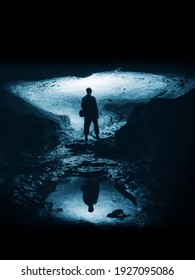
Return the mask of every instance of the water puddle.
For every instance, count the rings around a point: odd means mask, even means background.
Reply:
[[[46,199],[46,204],[49,205],[47,212],[48,211],[49,218],[69,224],[91,224],[99,226],[105,226],[109,225],[124,226],[133,225],[138,209],[135,198],[132,196],[125,196],[122,192],[117,190],[114,186],[108,179],[93,178],[88,178],[73,176],[65,179],[56,185],[56,189]]]

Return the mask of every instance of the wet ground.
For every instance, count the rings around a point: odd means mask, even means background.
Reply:
[[[114,142],[114,128],[111,136],[106,136],[106,132],[102,132],[100,140],[95,140],[91,134],[89,138],[89,142],[85,144],[82,133],[72,131],[72,137],[66,144],[62,143],[51,151],[34,160],[30,159],[27,162],[18,164],[18,171],[14,178],[12,186],[14,203],[12,207],[19,210],[12,212],[10,221],[19,220],[22,224],[33,225],[47,225],[82,226],[102,228],[119,227],[129,227],[142,228],[147,225],[155,223],[163,212],[163,200],[161,195],[160,201],[158,195],[155,196],[155,188],[150,189],[154,179],[141,178],[141,173],[139,168],[136,163],[124,161],[113,157],[110,153],[110,149]]]
[[[101,152],[100,146],[110,147],[112,138],[106,138],[99,141],[90,139],[90,144],[86,146],[83,140],[70,141],[67,148],[63,143],[47,154],[38,159],[31,160],[27,162],[18,164],[11,190],[4,190],[4,195],[9,192],[9,201],[5,200],[6,204],[2,205],[5,219],[1,228],[1,234],[7,245],[4,246],[3,257],[15,259],[60,259],[116,259],[133,258],[140,259],[171,258],[177,259],[183,255],[182,250],[188,254],[190,244],[189,240],[193,240],[193,231],[185,231],[181,228],[173,230],[147,228],[148,225],[156,225],[166,209],[167,198],[172,195],[170,190],[165,190],[160,184],[156,184],[156,178],[146,176],[139,164],[112,158],[108,156],[100,156]],[[93,211],[89,210],[89,200],[93,205]],[[178,245],[181,250],[178,256],[178,250]],[[98,146],[98,155],[95,154]],[[6,224],[8,230],[4,231]],[[183,239],[187,240],[187,246]]]
[[[135,198],[132,195],[132,199],[121,194],[108,179],[104,179],[100,177],[73,177],[73,176],[65,179],[58,183],[54,192],[50,193],[46,199],[47,207],[41,214],[54,220],[58,220],[62,222],[73,224],[87,224],[97,226],[107,226],[111,225],[124,226],[134,225],[135,216],[139,210],[137,206]]]

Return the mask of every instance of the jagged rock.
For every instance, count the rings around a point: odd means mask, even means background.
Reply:
[[[116,218],[122,220],[127,217],[130,216],[129,214],[127,215],[124,213],[122,209],[118,209],[116,210],[115,210],[112,212],[108,214],[107,213],[107,217],[112,218]]]

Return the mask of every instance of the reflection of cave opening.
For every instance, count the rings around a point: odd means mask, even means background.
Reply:
[[[55,191],[50,194],[47,198],[46,201],[50,207],[51,212],[50,214],[53,219],[61,221],[65,223],[77,224],[90,223],[97,225],[130,225],[134,223],[134,219],[138,209],[133,200],[129,199],[119,192],[109,180],[91,177],[86,178],[82,177],[68,177],[57,184]]]

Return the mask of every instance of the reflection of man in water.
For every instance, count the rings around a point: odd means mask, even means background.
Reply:
[[[94,210],[94,204],[96,204],[98,199],[99,191],[99,183],[95,180],[90,178],[86,178],[85,181],[85,185],[84,183],[81,187],[82,192],[83,190],[83,199],[84,203],[88,205],[88,210],[89,212],[93,212]]]

